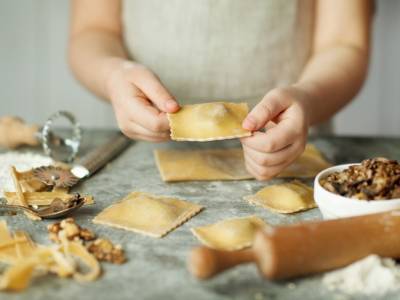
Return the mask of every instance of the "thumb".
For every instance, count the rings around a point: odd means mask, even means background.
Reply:
[[[171,113],[175,112],[179,110],[179,105],[175,99],[171,94],[164,86],[156,75],[149,70],[143,70],[142,72],[135,81],[135,84],[147,97],[159,110],[164,112]]]
[[[276,117],[290,106],[290,98],[283,91],[276,89],[266,94],[262,100],[254,107],[244,120],[242,124],[243,128],[248,130],[255,131],[260,129],[266,126],[268,122],[273,121]]]

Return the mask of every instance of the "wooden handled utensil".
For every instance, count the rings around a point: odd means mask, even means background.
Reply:
[[[35,125],[26,124],[23,120],[17,117],[9,116],[4,117],[0,118],[0,146],[13,149],[24,145],[35,146],[39,145],[39,141],[36,135],[39,130],[39,126]]]
[[[22,146],[37,146],[41,144],[46,155],[50,156],[54,159],[60,161],[72,162],[77,154],[79,149],[81,138],[81,129],[79,124],[72,113],[65,111],[58,111],[50,116],[42,126],[28,124],[18,117],[6,116],[0,118],[0,146],[3,147],[13,149]],[[68,137],[63,137],[54,133],[54,129],[56,126],[54,125],[55,121],[59,121],[60,119],[64,119],[68,121],[68,126],[65,125],[61,126],[65,129],[71,129],[72,134]]]
[[[286,279],[326,271],[345,266],[371,254],[375,254],[385,257],[400,258],[400,210],[382,213],[324,221],[318,221],[274,227],[267,227],[257,232],[252,249],[231,252],[215,250],[205,247],[199,247],[192,250],[188,264],[189,269],[194,276],[203,279],[209,278],[223,271],[243,263],[255,262],[262,275],[269,279]]]

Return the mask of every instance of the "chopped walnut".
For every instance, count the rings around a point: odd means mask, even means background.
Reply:
[[[327,190],[337,194],[355,199],[364,200],[382,200],[400,198],[400,165],[397,161],[379,157],[378,158],[368,159],[365,160],[359,165],[352,166],[340,172],[335,172],[320,180],[321,185]]]
[[[55,223],[47,226],[48,232],[49,232],[49,236],[50,240],[57,243],[60,242],[58,236],[59,231],[61,230],[60,223]]]
[[[48,230],[50,239],[58,244],[60,241],[60,234],[65,234],[65,237],[69,240],[83,241],[87,241],[94,240],[96,237],[94,233],[86,228],[82,228],[77,224],[73,218],[68,218],[59,222],[52,224],[48,226]]]
[[[65,231],[66,237],[70,240],[71,240],[78,236],[79,236],[80,229],[73,219],[69,218],[62,221],[61,220],[60,227]]]
[[[89,244],[87,248],[89,252],[91,252],[97,259],[101,261],[105,261],[117,264],[121,264],[125,262],[126,260],[124,253],[121,246],[119,245],[113,245],[110,241],[106,239],[99,238]]]
[[[48,226],[49,238],[54,242],[59,243],[61,242],[60,238],[62,234],[69,240],[74,240],[82,243],[97,259],[101,261],[105,261],[117,264],[123,264],[126,260],[123,249],[120,245],[115,245],[110,241],[106,239],[100,238],[96,239],[96,235],[91,231],[89,229],[80,227],[73,218],[68,218],[59,222],[49,225]]]
[[[91,231],[85,228],[81,228],[80,234],[79,235],[82,240],[86,241],[90,241],[95,239],[96,237],[96,235]]]

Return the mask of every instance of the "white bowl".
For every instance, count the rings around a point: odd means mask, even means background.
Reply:
[[[314,183],[314,198],[325,220],[326,219],[330,219],[355,216],[375,213],[393,210],[396,209],[400,209],[400,199],[380,200],[374,200],[370,201],[353,199],[329,192],[320,185],[320,179],[325,177],[332,173],[341,171],[353,165],[359,165],[357,164],[345,164],[328,168],[320,172],[316,177]]]

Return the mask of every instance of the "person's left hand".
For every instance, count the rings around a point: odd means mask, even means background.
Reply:
[[[241,140],[244,152],[246,167],[249,172],[258,180],[267,180],[272,178],[277,175],[297,158],[304,150],[307,138],[308,128],[308,122],[307,111],[305,106],[308,96],[304,91],[296,87],[287,87],[283,88],[277,88],[267,93],[260,103],[256,105],[243,122],[243,128],[254,131],[252,136],[243,138]],[[263,129],[267,129],[264,131],[259,131]]]

